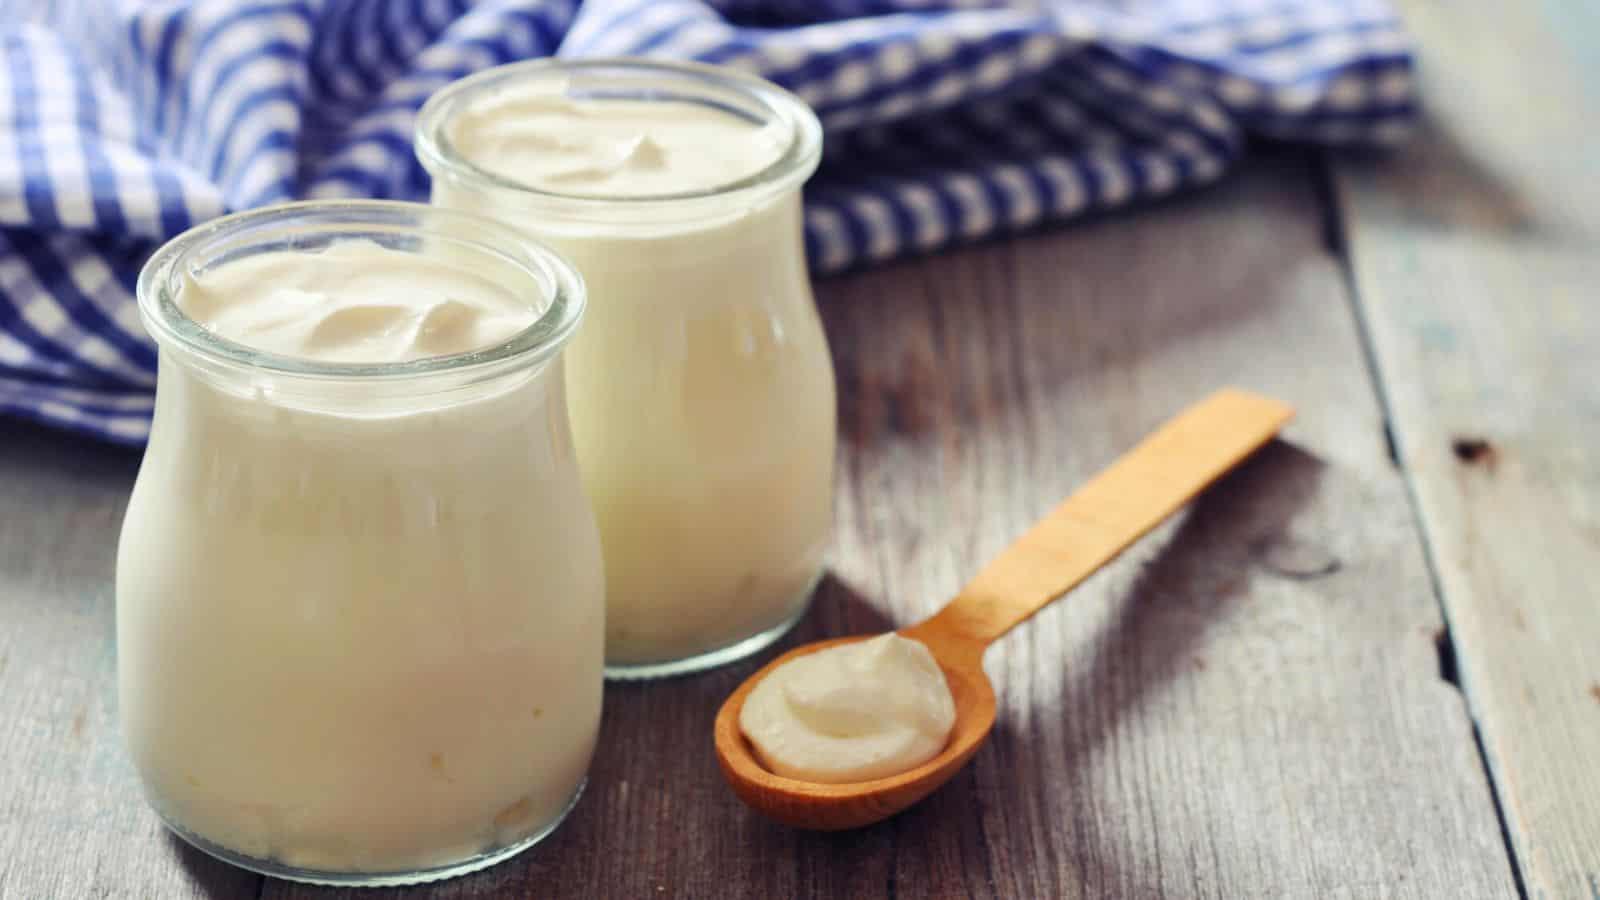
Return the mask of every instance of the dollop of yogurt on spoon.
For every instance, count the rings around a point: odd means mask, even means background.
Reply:
[[[852,783],[887,777],[905,772],[935,757],[947,744],[956,719],[954,700],[943,673],[931,652],[920,642],[891,633],[867,640],[836,646],[790,660],[764,677],[745,699],[738,724],[764,766],[777,775],[817,783]]]

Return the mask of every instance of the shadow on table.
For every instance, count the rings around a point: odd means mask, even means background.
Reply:
[[[8,416],[0,416],[0,468],[27,466],[47,477],[74,478],[88,477],[130,483],[142,453],[142,449],[110,444],[81,435]]]
[[[164,837],[168,848],[188,875],[197,894],[210,900],[238,900],[243,897],[254,897],[258,892],[255,886],[262,877],[223,862],[200,851],[169,831],[164,831]]]
[[[1326,464],[1307,452],[1281,441],[1271,444],[1197,500],[1177,529],[1124,592],[1103,630],[1084,649],[1087,664],[1070,667],[1060,707],[1064,715],[1081,717],[1064,729],[1065,744],[1050,747],[1008,722],[1003,711],[989,742],[972,765],[924,803],[876,827],[840,834],[795,834],[798,848],[822,858],[892,852],[895,845],[941,848],[938,856],[949,869],[944,876],[1004,893],[1006,885],[993,882],[995,872],[1009,872],[1020,878],[1037,878],[1040,848],[998,847],[985,838],[1008,816],[1024,815],[1048,829],[1041,837],[1056,848],[1052,877],[1080,877],[1084,884],[1058,886],[1070,895],[1075,887],[1118,885],[1130,896],[1158,896],[1162,885],[1139,883],[1141,869],[1124,855],[1125,842],[1118,832],[1134,823],[1091,813],[1080,796],[1096,787],[1085,771],[1108,735],[1164,685],[1191,671],[1206,630],[1227,616],[1263,555],[1315,493]],[[1050,771],[1065,772],[1064,783],[1019,787],[1013,779]],[[917,889],[902,878],[901,889]]]
[[[1283,441],[1276,441],[1200,497],[1162,550],[1142,569],[1092,651],[1092,661],[1084,677],[1070,687],[1066,708],[1098,691],[1115,677],[1118,705],[1124,713],[1139,706],[1143,698],[1194,665],[1195,653],[1207,628],[1224,617],[1228,606],[1239,597],[1252,568],[1262,565],[1261,552],[1281,537],[1297,512],[1313,497],[1326,465],[1317,457]],[[1088,756],[1117,724],[1114,717],[1097,717],[1092,727],[1073,730],[1067,751],[1073,758]]]
[[[715,717],[723,701],[747,678],[775,658],[801,645],[835,636],[886,631],[893,627],[887,616],[831,571],[825,573],[814,594],[809,609],[798,625],[774,645],[748,658],[707,672],[655,680],[607,682],[601,731],[590,773],[591,790],[610,790],[612,785],[637,784],[641,775],[659,777],[672,766],[641,766],[639,756],[642,740],[673,751],[703,753],[710,762],[711,738]]]

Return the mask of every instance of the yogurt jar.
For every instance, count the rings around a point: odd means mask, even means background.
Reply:
[[[178,237],[154,254],[137,283],[140,313],[161,351],[153,428],[121,531],[116,578],[119,695],[124,736],[150,802],[176,834],[217,857],[272,876],[322,883],[403,884],[462,874],[510,857],[551,832],[577,800],[594,747],[601,711],[604,593],[597,532],[575,467],[560,359],[586,304],[580,278],[561,258],[497,223],[412,203],[327,202],[288,205],[222,218]]]
[[[491,214],[557,248],[577,265],[593,297],[587,323],[565,359],[578,460],[600,527],[607,582],[606,674],[615,678],[653,677],[707,668],[748,655],[775,641],[802,615],[819,574],[830,529],[836,427],[835,376],[805,268],[800,187],[818,164],[822,133],[817,119],[798,98],[759,78],[709,66],[636,60],[569,61],[539,60],[492,69],[447,86],[419,114],[416,152],[433,177],[433,204]]]

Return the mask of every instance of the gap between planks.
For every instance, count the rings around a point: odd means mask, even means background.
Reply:
[[[1362,303],[1350,251],[1346,219],[1340,206],[1330,150],[1313,150],[1312,155],[1318,201],[1323,209],[1328,250],[1339,261],[1346,288],[1347,301],[1383,420],[1386,448],[1390,459],[1403,481],[1408,505],[1421,537],[1421,550],[1434,600],[1438,604],[1442,625],[1436,640],[1440,657],[1439,677],[1462,695],[1471,726],[1474,745],[1494,807],[1510,871],[1519,899],[1528,900],[1529,896],[1511,832],[1501,788],[1497,782],[1471,698],[1460,683],[1459,654],[1433,542],[1427,539],[1425,517],[1412,473],[1407,468],[1397,442],[1394,410],[1387,391],[1374,338],[1372,324]]]

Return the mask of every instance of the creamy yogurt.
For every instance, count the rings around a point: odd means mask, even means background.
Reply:
[[[197,351],[151,316],[166,316],[141,283],[141,304],[162,348],[154,427],[121,533],[117,571],[120,702],[125,735],[153,806],[181,833],[236,862],[286,877],[435,876],[525,844],[559,821],[582,783],[597,733],[601,699],[603,592],[597,539],[570,452],[559,365],[508,365],[507,371],[468,378],[448,370],[416,379],[302,378]],[[318,252],[261,252],[195,272],[179,265],[171,278],[177,308],[220,337],[314,363],[399,363],[496,346],[524,330],[536,317],[531,277],[519,283],[490,267],[350,239]]]
[[[955,721],[955,703],[945,678],[933,655],[923,643],[891,633],[872,639],[835,646],[788,661],[762,678],[745,699],[738,724],[764,766],[778,775],[816,783],[851,783],[887,777],[905,772],[937,756],[947,744]]]
[[[734,114],[731,105],[754,103],[736,79],[712,99],[639,99],[692,97],[729,78],[714,70],[642,63],[538,64],[488,72],[440,92],[423,112],[421,155],[434,174],[433,203],[491,214],[557,248],[582,271],[592,299],[585,327],[567,356],[573,427],[582,472],[601,530],[607,578],[607,672],[622,678],[690,670],[756,651],[798,618],[821,566],[830,528],[836,424],[833,367],[810,291],[802,243],[799,183],[815,164],[815,119],[793,98],[766,84],[773,106],[762,113]]]
[[[567,84],[556,82],[488,96],[466,108],[448,130],[451,143],[465,158],[485,161],[492,170],[515,178],[519,183],[553,192],[614,198],[660,196],[706,190],[751,176],[778,161],[788,143],[780,129],[697,103],[619,99],[574,99],[566,95]]]
[[[193,320],[218,336],[268,352],[310,360],[343,363],[393,363],[463,353],[503,342],[532,324],[536,317],[526,298],[465,264],[442,259],[419,260],[416,255],[386,248],[370,241],[352,239],[316,252],[276,252],[253,256],[207,271],[202,279],[184,272],[176,303]]]

